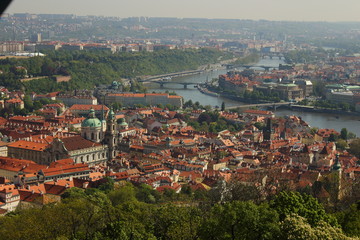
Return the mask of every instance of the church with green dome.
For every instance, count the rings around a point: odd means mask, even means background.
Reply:
[[[81,136],[86,139],[97,143],[100,143],[103,137],[102,135],[103,129],[103,125],[102,121],[98,119],[95,115],[95,110],[91,109],[89,113],[87,118],[82,122],[81,127]]]
[[[128,125],[125,119],[121,118],[117,120],[115,118],[115,114],[111,108],[106,120],[103,119],[101,120],[95,116],[95,110],[91,109],[86,119],[82,122],[81,127],[81,136],[85,139],[89,140],[95,143],[100,143],[108,147],[108,159],[111,159],[115,157],[117,153],[117,145],[121,137],[118,133],[119,131],[128,129]]]

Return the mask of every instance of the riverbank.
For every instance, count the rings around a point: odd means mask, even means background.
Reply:
[[[316,127],[324,129],[328,128],[329,129],[334,129],[339,132],[340,132],[342,128],[347,128],[347,130],[354,133],[358,136],[360,136],[360,130],[359,126],[360,120],[360,115],[354,114],[343,114],[332,112],[328,113],[323,111],[303,111],[299,109],[293,110],[286,108],[280,107],[282,108],[277,108],[274,112],[276,116],[281,117],[289,116],[294,115],[299,117],[306,122],[312,127]]]
[[[251,102],[254,103],[253,99],[240,99],[237,97],[229,97],[226,93],[222,93],[219,97],[212,94],[208,95],[200,92],[199,89],[193,88],[192,87],[186,88],[180,83],[190,83],[203,84],[210,81],[215,78],[217,79],[219,75],[226,74],[229,70],[225,69],[226,64],[222,66],[218,63],[207,66],[207,70],[202,73],[195,75],[189,76],[177,77],[172,79],[162,86],[157,83],[147,83],[146,86],[150,92],[158,92],[173,91],[184,98],[185,101],[192,100],[193,102],[198,101],[202,105],[209,105],[213,107],[220,106],[224,102],[228,106],[237,106],[243,103],[247,104]],[[284,61],[276,58],[272,59],[267,59],[262,59],[253,67],[260,66],[272,66],[276,67]],[[207,89],[214,92],[211,88]],[[222,60],[221,63],[225,63]],[[170,83],[172,80],[174,83]],[[241,70],[242,68],[238,69]]]
[[[316,108],[311,106],[301,105],[292,105],[290,106],[283,106],[286,108],[293,111],[303,112],[322,113],[338,115],[358,116],[360,116],[360,112],[355,112],[345,111],[333,109],[326,109]]]
[[[214,97],[218,97],[219,95],[218,93],[211,91],[207,89],[205,84],[198,84],[197,87],[198,90],[202,93],[206,95],[212,96]]]

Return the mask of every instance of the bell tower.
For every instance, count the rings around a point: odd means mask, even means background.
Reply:
[[[272,120],[271,118],[267,118],[266,126],[263,130],[263,136],[264,140],[273,140],[274,136],[274,132],[272,124]]]

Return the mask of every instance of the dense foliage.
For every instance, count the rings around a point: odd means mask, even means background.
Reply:
[[[337,218],[325,212],[324,207],[311,196],[292,192],[282,192],[269,202],[265,201],[257,203],[236,197],[254,190],[243,188],[243,194],[233,192],[232,199],[219,197],[222,190],[216,187],[209,191],[201,190],[193,191],[189,186],[184,185],[181,193],[177,194],[172,190],[167,190],[161,194],[147,185],[142,185],[135,187],[131,183],[115,184],[109,182],[96,189],[89,189],[85,190],[77,188],[68,189],[63,196],[62,202],[40,208],[24,209],[0,218],[0,239],[115,239],[262,239],[350,239],[343,232],[352,236],[360,236],[359,218],[360,212],[355,206],[350,209],[336,214]]]
[[[154,75],[196,69],[202,65],[218,62],[218,61],[232,56],[214,49],[204,48],[203,49],[173,50],[164,50],[153,52],[123,53],[112,53],[104,51],[67,51],[63,50],[48,52],[46,57],[35,57],[24,59],[7,58],[0,61],[0,69],[2,73],[0,76],[0,85],[5,86],[11,89],[20,89],[24,86],[27,91],[34,91],[40,93],[59,90],[69,90],[86,88],[90,89],[99,84],[108,84],[115,80],[123,78],[134,78],[141,75]],[[72,79],[68,82],[56,83],[55,78],[56,75],[70,75]],[[46,78],[22,82],[19,80],[27,77],[33,77],[46,76]]]
[[[236,65],[251,64],[256,63],[260,60],[260,56],[258,54],[254,53],[249,55],[248,56],[237,59],[233,64]]]

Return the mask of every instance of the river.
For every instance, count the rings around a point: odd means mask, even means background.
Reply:
[[[241,103],[226,98],[209,96],[202,93],[196,88],[193,87],[193,85],[189,85],[187,89],[184,89],[183,85],[177,84],[165,84],[161,89],[158,83],[150,83],[145,85],[149,90],[149,92],[163,92],[168,91],[170,92],[175,91],[179,95],[183,97],[185,101],[191,100],[194,102],[198,101],[201,105],[220,106],[224,102],[228,106],[235,106],[241,104]],[[172,81],[177,82],[203,83],[208,79],[209,81],[214,78],[218,78],[219,75],[227,73],[230,70],[223,69],[219,69],[213,71],[195,75],[175,78],[172,79]],[[260,70],[262,69],[255,66],[263,66],[278,67],[280,63],[284,64],[284,61],[277,58],[270,59],[264,58],[266,59],[261,59],[258,63],[254,65],[254,69]]]
[[[275,113],[277,116],[294,115],[299,116],[313,127],[326,128],[332,128],[338,131],[345,127],[350,131],[354,133],[358,136],[360,136],[360,116],[355,116],[337,115],[321,113],[314,113],[297,111],[283,110],[278,109]],[[233,106],[240,105],[243,103],[224,98],[211,96],[203,94],[191,85],[189,85],[187,89],[184,89],[183,85],[177,84],[167,84],[161,89],[157,83],[151,83],[146,85],[150,92],[163,92],[167,91],[171,92],[174,91],[179,95],[183,97],[185,101],[191,100],[194,102],[198,101],[201,105],[220,106],[224,102],[226,106]],[[219,69],[211,72],[206,72],[201,74],[190,76],[175,78],[171,81],[178,82],[202,83],[208,80],[215,78],[222,74],[225,74],[228,70],[223,69]],[[269,59],[266,58],[261,60],[253,66],[265,66],[278,67],[279,64],[284,64],[284,61],[277,58]],[[261,70],[261,68],[254,67],[254,69]]]
[[[344,115],[336,114],[320,113],[297,111],[286,110],[282,109],[279,109],[274,113],[278,116],[294,115],[299,116],[305,121],[312,127],[335,129],[336,131],[340,132],[342,128],[347,128],[347,130],[354,133],[360,137],[360,116]]]

